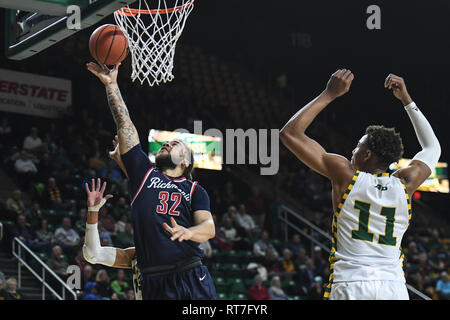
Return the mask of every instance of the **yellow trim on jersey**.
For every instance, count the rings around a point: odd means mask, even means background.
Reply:
[[[325,290],[323,297],[324,300],[328,300],[331,290],[332,283],[333,281],[333,277],[334,263],[337,259],[335,256],[336,248],[335,246],[337,242],[337,229],[338,225],[337,222],[337,218],[344,204],[344,203],[353,187],[357,179],[360,172],[361,171],[357,170],[352,178],[351,182],[342,196],[340,203],[338,204],[333,216],[332,228],[331,232],[332,238],[332,245],[329,258],[330,266],[330,274],[328,282],[329,282]]]

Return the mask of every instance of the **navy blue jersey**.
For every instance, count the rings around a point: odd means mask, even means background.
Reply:
[[[194,225],[194,212],[198,210],[205,210],[210,211],[210,203],[208,193],[196,182],[191,181],[183,177],[170,177],[159,171],[151,162],[148,157],[143,151],[139,144],[121,156],[129,177],[129,190],[131,198],[131,213],[134,230],[134,239],[136,250],[137,261],[140,268],[144,268],[152,266],[170,264],[194,256],[203,257],[203,251],[197,242],[187,241],[170,240],[171,235],[163,227],[164,222],[171,226],[170,220],[172,216],[178,224],[187,228]]]

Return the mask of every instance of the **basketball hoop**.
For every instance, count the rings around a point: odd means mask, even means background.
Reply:
[[[142,85],[147,80],[150,86],[161,83],[171,81],[174,77],[172,73],[175,50],[176,44],[183,31],[187,19],[194,6],[193,5],[194,0],[173,0],[173,5],[169,6],[166,0],[157,0],[157,6],[152,8],[149,3],[153,0],[138,0],[138,8],[123,7],[114,13],[115,20],[117,24],[123,31],[127,38],[132,57],[132,81],[139,80]]]

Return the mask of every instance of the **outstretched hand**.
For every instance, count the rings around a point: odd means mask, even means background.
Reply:
[[[116,64],[113,68],[114,69],[110,69],[105,65],[100,65],[96,63],[92,62],[90,62],[86,64],[88,70],[99,78],[101,82],[105,85],[106,85],[117,82],[118,70],[118,69],[121,64],[121,63]]]
[[[327,84],[325,91],[330,98],[334,99],[343,95],[349,91],[352,82],[354,78],[353,74],[350,70],[344,69],[339,69],[331,76]]]
[[[412,101],[412,100],[407,90],[406,85],[403,78],[395,75],[393,74],[389,74],[385,80],[384,86],[388,89],[393,91],[394,96],[402,102],[404,106],[409,105]]]
[[[163,223],[164,228],[173,236],[170,239],[173,241],[177,239],[180,243],[184,240],[190,240],[192,236],[192,231],[180,225],[178,225],[173,217],[170,218],[170,219],[172,226],[171,228],[167,223]]]
[[[91,191],[89,188],[88,183],[85,183],[85,186],[87,194],[87,201],[88,207],[91,207],[96,206],[100,204],[103,198],[103,195],[106,188],[107,183],[105,182],[104,181],[102,187],[100,178],[97,178],[97,184],[94,178],[92,181],[91,185],[93,190]],[[105,200],[107,200],[113,197],[113,196],[109,194],[105,196]]]

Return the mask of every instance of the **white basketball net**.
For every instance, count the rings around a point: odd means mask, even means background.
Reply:
[[[161,83],[171,81],[174,77],[172,73],[175,50],[176,44],[183,31],[187,19],[194,6],[193,5],[194,0],[175,0],[175,4],[168,7],[165,0],[153,0],[158,2],[157,7],[150,8],[149,3],[151,0],[138,0],[139,4],[138,8],[134,9],[128,6],[119,10],[114,13],[115,21],[127,37],[132,57],[132,81],[139,80],[142,85],[147,80],[150,86]]]

